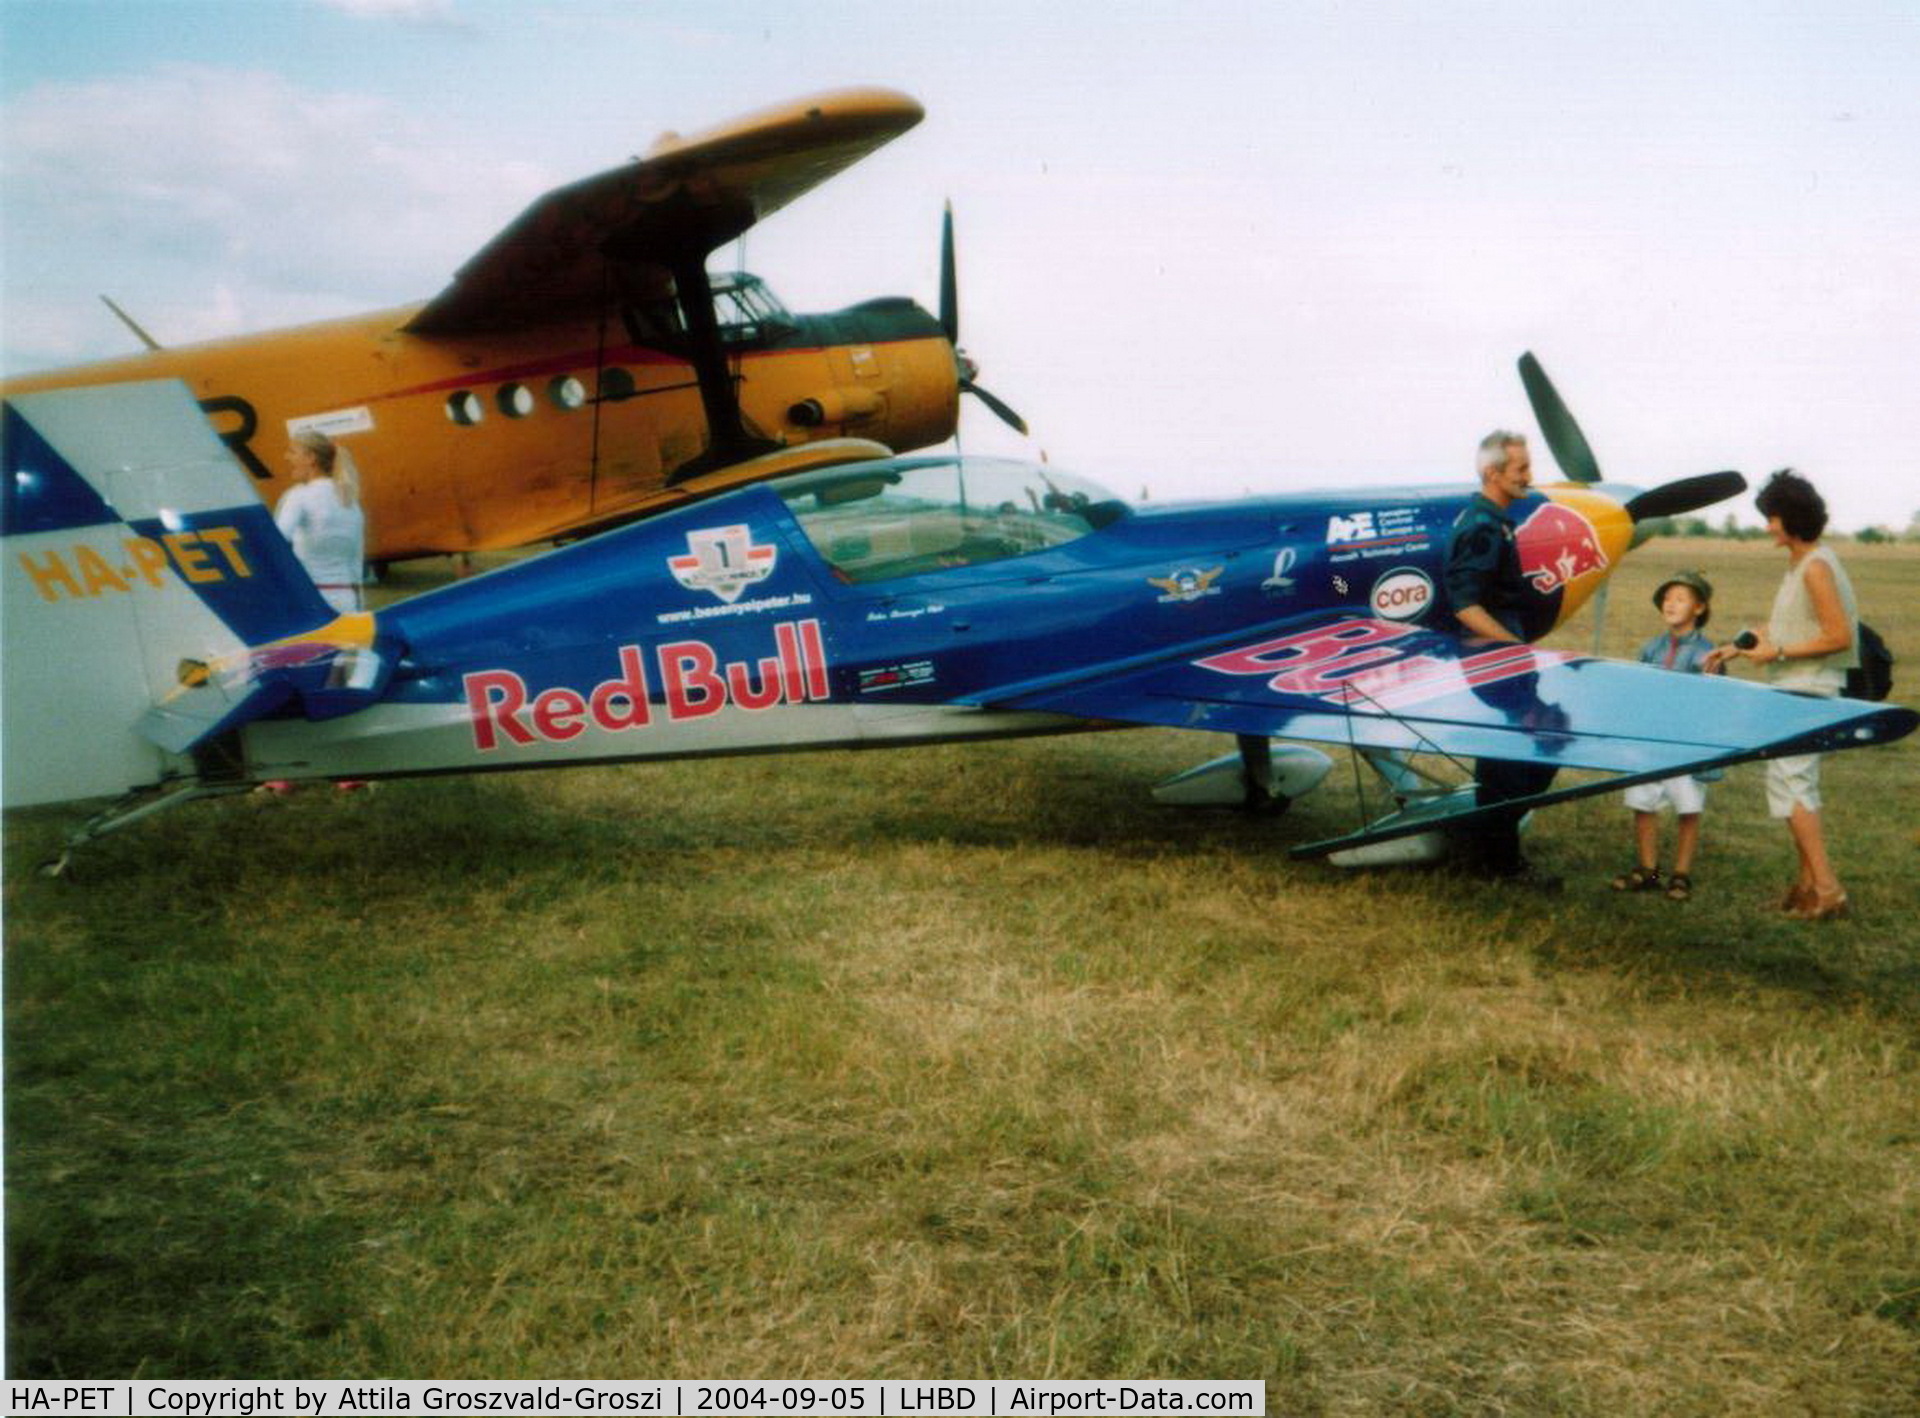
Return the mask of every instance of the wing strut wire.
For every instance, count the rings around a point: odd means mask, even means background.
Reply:
[[[1368,824],[1365,792],[1357,766],[1362,755],[1355,740],[1353,707],[1356,699],[1362,701],[1375,712],[1404,731],[1417,741],[1417,746],[1407,752],[1427,752],[1439,757],[1457,769],[1471,775],[1472,771],[1466,763],[1445,749],[1411,722],[1395,713],[1349,678],[1341,683],[1343,705],[1348,711],[1346,718],[1350,754],[1353,759],[1361,828]]]

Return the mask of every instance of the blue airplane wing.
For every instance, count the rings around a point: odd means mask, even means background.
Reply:
[[[1017,684],[978,697],[988,707],[1473,758],[1484,757],[1598,771],[1617,776],[1540,795],[1543,803],[1737,761],[1864,746],[1896,740],[1920,725],[1920,716],[1906,708],[1792,694],[1716,676],[1687,675],[1533,646],[1475,641],[1383,620],[1338,617],[1266,637],[1198,647],[1150,661]]]

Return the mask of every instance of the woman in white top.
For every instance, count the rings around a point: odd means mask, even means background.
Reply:
[[[1772,684],[1783,689],[1828,696],[1841,693],[1847,670],[1858,666],[1857,606],[1847,574],[1832,550],[1819,542],[1828,518],[1824,501],[1811,483],[1788,468],[1775,473],[1756,499],[1775,543],[1787,551],[1791,560],[1766,625],[1749,648],[1720,647],[1711,658],[1717,663],[1740,656],[1766,666]],[[1848,900],[1827,855],[1821,826],[1818,755],[1771,759],[1767,766],[1767,792],[1771,815],[1786,820],[1798,854],[1798,877],[1781,903],[1782,909],[1803,920],[1827,920],[1847,915]]]
[[[295,485],[282,496],[275,511],[275,522],[329,605],[343,613],[359,610],[365,547],[365,516],[360,504],[357,474],[350,454],[318,430],[303,430],[292,438],[285,459]]]
[[[350,454],[318,430],[304,430],[294,435],[284,456],[294,484],[281,498],[275,509],[275,522],[328,605],[343,614],[360,610],[365,545],[365,518],[360,502],[357,472]],[[255,791],[283,796],[295,791],[292,781],[272,779]],[[360,780],[339,780],[336,785],[343,792],[362,787]]]

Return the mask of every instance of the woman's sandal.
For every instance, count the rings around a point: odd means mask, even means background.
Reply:
[[[1813,904],[1815,894],[1812,889],[1796,883],[1785,892],[1777,907],[1780,912],[1790,915],[1797,915]]]
[[[1692,893],[1691,875],[1676,871],[1668,880],[1665,895],[1668,900],[1679,902],[1690,900]]]
[[[1850,913],[1849,897],[1844,889],[1839,889],[1830,895],[1816,891],[1802,909],[1793,913],[1796,919],[1809,922],[1845,919]]]
[[[1659,890],[1661,883],[1660,874],[1657,867],[1651,868],[1636,866],[1631,871],[1615,877],[1610,883],[1613,890],[1624,892],[1641,892]]]

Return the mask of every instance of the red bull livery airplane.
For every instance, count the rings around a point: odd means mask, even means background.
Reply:
[[[119,795],[71,840],[76,844],[166,806],[265,782],[536,769],[640,759],[921,743],[1146,723],[1236,734],[1248,748],[1162,786],[1171,801],[1297,796],[1319,781],[1330,761],[1306,742],[1353,746],[1391,783],[1399,807],[1348,837],[1300,845],[1295,853],[1366,861],[1477,817],[1473,791],[1428,782],[1415,755],[1525,760],[1599,772],[1530,799],[1535,805],[1739,760],[1885,744],[1920,724],[1907,708],[1793,696],[1756,685],[1466,637],[1445,600],[1444,543],[1469,494],[1465,485],[1266,497],[1213,505],[1131,507],[1089,482],[1041,466],[956,456],[858,457],[715,495],[375,612],[337,616],[322,600],[184,387],[161,383],[17,395],[4,405],[4,781],[8,805]],[[1729,472],[1637,492],[1591,478],[1532,492],[1515,505],[1533,638],[1562,622],[1602,585],[1632,544],[1635,520],[1701,507],[1744,486]],[[1526,363],[1537,412],[1562,465],[1592,472],[1537,365]]]

